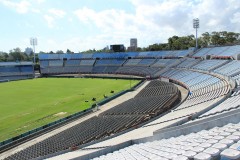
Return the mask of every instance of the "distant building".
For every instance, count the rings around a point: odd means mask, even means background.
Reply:
[[[27,47],[25,50],[25,52],[28,56],[29,55],[32,53],[33,53],[33,52],[32,48]]]
[[[138,47],[137,42],[137,38],[131,38],[130,41],[130,46],[132,47],[136,47],[137,48]]]
[[[138,46],[137,43],[137,38],[131,38],[130,41],[130,46],[128,47],[128,51],[136,51]]]
[[[115,52],[125,52],[125,48],[123,44],[113,44],[115,45],[110,45],[110,51]]]
[[[103,48],[104,53],[105,52],[109,52],[110,48],[109,50],[109,46],[107,46]]]

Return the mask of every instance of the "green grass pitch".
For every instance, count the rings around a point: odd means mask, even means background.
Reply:
[[[0,141],[13,137],[25,132],[62,118],[90,107],[94,103],[91,98],[96,97],[97,101],[104,99],[103,95],[111,96],[111,90],[115,91],[115,93],[128,89],[140,81],[131,80],[99,79],[69,78],[41,78],[39,79],[16,81],[4,83],[0,83],[1,92],[0,93]]]

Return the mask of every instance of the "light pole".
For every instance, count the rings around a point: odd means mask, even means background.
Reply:
[[[197,18],[193,19],[193,28],[196,29],[196,50],[198,48],[198,44],[197,35],[197,31],[199,27],[199,20],[200,19]]]
[[[31,39],[30,37],[30,45],[33,46],[34,60],[34,65],[36,61],[35,60],[35,47],[37,44],[37,38],[36,37],[32,37]]]

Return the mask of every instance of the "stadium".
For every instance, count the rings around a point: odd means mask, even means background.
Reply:
[[[97,94],[87,98],[92,102],[86,102],[90,108],[84,108],[80,111],[74,110],[60,119],[49,119],[48,123],[5,140],[0,143],[1,153],[1,159],[11,160],[36,159],[79,159],[83,160],[88,159],[98,160],[103,159],[203,159],[240,159],[239,147],[240,143],[240,118],[239,114],[240,96],[240,45],[201,48],[197,50],[190,49],[184,50],[137,52],[78,54],[39,54],[40,68],[40,77],[36,78],[32,63],[26,62],[6,62],[0,63],[0,78],[2,86],[22,82],[30,83],[40,80],[54,81],[49,87],[53,87],[54,82],[69,80],[69,82],[60,83],[63,89],[68,88],[66,83],[73,83],[76,89],[76,85],[84,80],[89,83],[84,84],[88,90],[95,84],[105,87],[112,86],[105,91],[98,93],[95,89],[88,91]],[[60,97],[57,93],[65,92],[56,88],[54,94]],[[114,86],[113,82],[120,84],[125,88],[118,88],[118,85]],[[111,90],[111,94],[101,96]],[[92,97],[98,101],[91,101]],[[78,93],[87,93],[80,90]],[[95,81],[90,83],[91,79]]]

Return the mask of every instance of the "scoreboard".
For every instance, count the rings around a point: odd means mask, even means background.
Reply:
[[[114,45],[110,45],[110,50],[114,52],[125,52],[125,48],[123,44],[116,44]]]

